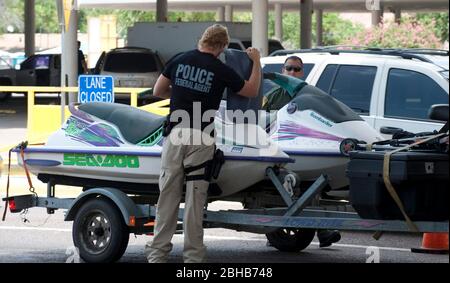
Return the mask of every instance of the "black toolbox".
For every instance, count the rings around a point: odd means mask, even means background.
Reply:
[[[412,220],[421,221],[441,221],[449,219],[449,155],[445,153],[422,152],[412,151],[408,152],[399,152],[391,155],[390,168],[390,181],[402,201],[406,212]],[[350,152],[350,161],[347,168],[347,176],[350,182],[350,202],[361,218],[387,220],[404,220],[403,215],[386,188],[383,179],[383,162],[386,151],[369,151],[367,152]]]

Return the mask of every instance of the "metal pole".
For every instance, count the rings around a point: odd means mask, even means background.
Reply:
[[[283,37],[283,24],[282,19],[283,15],[282,6],[280,3],[276,3],[278,4],[275,4],[275,38],[279,40],[280,41],[282,41]]]
[[[25,11],[24,15],[25,33],[25,47],[24,45],[25,56],[28,57],[34,54],[35,52],[35,0],[25,0],[24,7]]]
[[[64,39],[65,40],[64,45],[65,47],[62,53],[65,57],[66,67],[66,73],[68,77],[68,86],[77,86],[78,82],[78,57],[77,34],[78,11],[74,9],[71,9],[70,14],[69,25],[66,33]],[[70,93],[68,100],[69,104],[77,101],[77,93]]]
[[[168,7],[167,0],[157,0],[156,7],[156,21],[159,22],[167,22],[168,20],[168,16],[167,18],[168,12]]]
[[[225,7],[221,6],[217,8],[216,15],[216,20],[219,22],[223,22],[225,19]]]
[[[233,20],[233,6],[231,5],[225,5],[225,21],[228,22],[232,22]]]
[[[311,34],[312,28],[312,18],[313,4],[312,0],[300,0],[300,25],[301,23],[300,30],[300,45],[302,49],[307,49],[311,48],[312,44],[312,38]]]
[[[319,9],[317,10],[315,10],[316,16],[316,45],[318,46],[322,46],[323,44],[323,25],[322,21],[323,17],[323,10]]]
[[[65,22],[64,9],[63,0],[56,0],[57,6],[57,8],[58,20],[61,32],[61,62],[60,85],[63,87],[67,86],[66,85],[66,65],[64,53],[65,48]],[[61,92],[60,96],[61,100],[61,125],[64,123],[65,119],[66,93],[67,92]]]
[[[395,16],[395,22],[398,24],[400,24],[401,20],[401,10],[400,8],[396,8],[394,12]]]
[[[252,46],[260,50],[261,56],[268,56],[268,0],[252,0],[252,12],[253,16],[252,25]]]
[[[372,13],[372,26],[377,26],[381,23],[383,15],[383,10],[381,9],[379,10],[373,10]]]

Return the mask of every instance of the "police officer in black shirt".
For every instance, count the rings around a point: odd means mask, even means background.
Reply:
[[[206,248],[203,243],[203,211],[206,200],[209,181],[195,177],[205,175],[205,168],[199,165],[203,164],[212,159],[215,151],[214,128],[214,115],[219,106],[225,87],[231,88],[235,92],[246,97],[256,97],[259,91],[261,76],[260,53],[254,48],[247,49],[248,56],[253,62],[252,72],[248,81],[244,81],[234,70],[224,64],[217,58],[229,44],[228,30],[224,26],[216,24],[206,29],[198,45],[198,49],[186,52],[178,56],[169,63],[156,83],[153,91],[155,96],[171,99],[169,121],[166,125],[165,138],[163,146],[161,170],[159,184],[160,194],[157,207],[155,234],[152,242],[147,243],[145,252],[149,262],[167,262],[168,256],[172,248],[171,240],[176,230],[179,205],[182,198],[184,180],[186,182],[185,205],[183,226],[184,230],[184,243],[183,258],[186,263],[204,262],[206,253]]]

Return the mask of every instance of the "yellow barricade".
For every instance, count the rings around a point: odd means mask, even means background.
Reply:
[[[27,140],[31,143],[38,143],[45,142],[50,134],[57,130],[70,115],[67,105],[65,108],[65,116],[64,121],[61,121],[61,105],[39,105],[35,104],[35,93],[67,93],[71,96],[71,93],[78,93],[78,87],[26,87],[4,86],[0,86],[0,92],[22,93],[26,93],[27,97]],[[140,107],[141,109],[160,115],[167,115],[169,112],[169,100],[164,100]],[[114,93],[123,93],[130,94],[130,105],[137,108],[138,94],[149,90],[146,88],[114,88]]]

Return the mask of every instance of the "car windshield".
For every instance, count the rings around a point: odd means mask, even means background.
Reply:
[[[435,64],[447,70],[449,69],[449,56],[433,55],[421,55],[423,56],[431,61]]]
[[[35,69],[48,69],[49,67],[50,56],[39,56],[35,57]]]
[[[104,70],[108,72],[133,73],[143,73],[154,72],[158,71],[157,63],[153,54],[145,53],[112,53],[108,55],[105,63]]]

